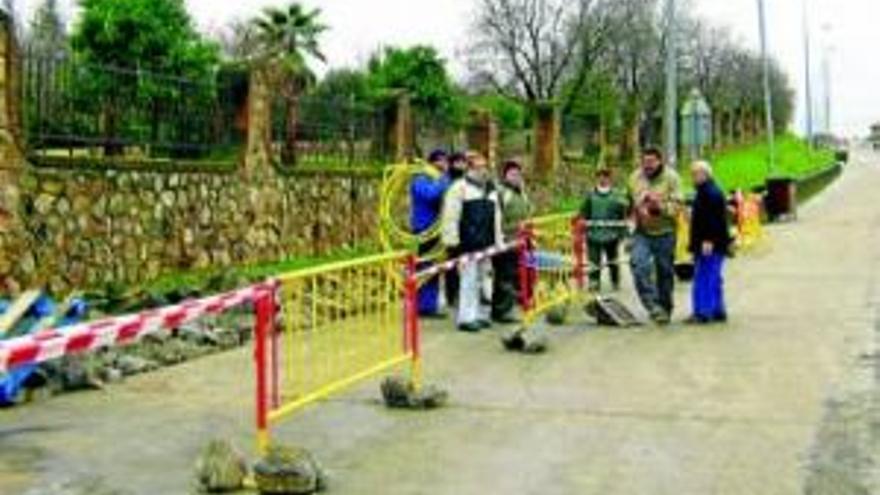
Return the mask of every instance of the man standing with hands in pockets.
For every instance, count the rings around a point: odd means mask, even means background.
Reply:
[[[676,240],[676,222],[683,200],[680,177],[675,171],[664,164],[662,154],[656,147],[643,150],[640,167],[630,177],[628,188],[635,219],[635,230],[630,261],[636,287],[640,300],[654,322],[663,325],[670,323],[674,307],[673,295],[675,274],[674,263]]]

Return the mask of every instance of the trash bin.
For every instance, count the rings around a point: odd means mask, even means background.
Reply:
[[[796,216],[797,202],[797,184],[795,180],[791,178],[772,178],[767,180],[766,203],[766,210],[770,220],[775,220],[786,217],[792,218]]]

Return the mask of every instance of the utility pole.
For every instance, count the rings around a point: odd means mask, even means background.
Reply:
[[[804,56],[805,62],[805,82],[806,136],[810,147],[814,146],[814,134],[812,80],[811,57],[811,36],[808,11],[809,9],[809,0],[803,0],[803,7]]]
[[[772,97],[770,83],[770,60],[767,48],[766,16],[764,0],[758,0],[760,38],[764,69],[763,80],[765,101],[766,127],[768,146],[768,175],[772,176],[775,172],[775,162],[776,158],[772,103]]]
[[[830,41],[831,25],[827,23],[823,25],[823,30],[825,34],[825,45],[823,61],[824,98],[824,115],[825,119],[824,126],[825,134],[829,136],[832,134],[832,102],[831,104],[832,96],[831,58],[834,48]]]
[[[677,116],[678,112],[677,95],[677,17],[675,0],[666,0],[666,58],[665,62],[666,82],[665,108],[664,125],[665,131],[664,144],[667,162],[672,166],[677,166]]]

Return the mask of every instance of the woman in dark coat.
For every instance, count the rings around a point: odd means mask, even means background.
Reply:
[[[707,162],[699,161],[693,164],[691,170],[693,181],[697,191],[692,210],[689,248],[695,258],[695,274],[692,292],[692,302],[693,314],[689,321],[696,324],[701,324],[727,321],[727,315],[723,284],[723,268],[725,259],[729,254],[732,241],[729,230],[726,199],[722,191],[713,179],[711,166]]]

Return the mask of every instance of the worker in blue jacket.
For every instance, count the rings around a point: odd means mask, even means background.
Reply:
[[[414,177],[410,185],[411,209],[410,226],[414,234],[421,234],[434,226],[439,219],[442,209],[444,196],[450,184],[450,179],[447,173],[448,165],[448,156],[446,152],[438,149],[432,152],[428,158],[429,165],[436,169],[437,175],[425,173],[419,174]],[[439,311],[439,277],[432,277],[420,286],[418,296],[418,308],[420,316],[442,316]],[[421,243],[418,247],[418,253],[421,257],[435,250],[440,239],[432,239]],[[422,270],[430,266],[431,262],[422,262],[417,269]]]

